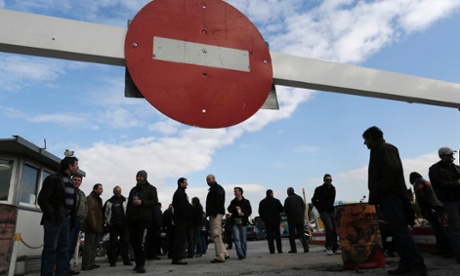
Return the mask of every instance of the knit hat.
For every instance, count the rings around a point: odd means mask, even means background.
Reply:
[[[147,172],[144,170],[139,170],[141,171],[137,172],[136,176],[140,175],[144,177],[144,179],[147,179]]]

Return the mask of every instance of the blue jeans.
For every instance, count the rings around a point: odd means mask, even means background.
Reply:
[[[335,214],[334,212],[330,213],[326,212],[320,212],[320,217],[324,224],[326,233],[326,243],[325,245],[326,249],[330,249],[334,252],[336,252],[338,248],[337,237],[337,226]]]
[[[206,252],[206,242],[203,235],[201,229],[203,228],[200,226],[196,227],[194,227],[194,233],[196,248],[196,254],[205,254]]]
[[[236,249],[236,250],[238,257],[246,257],[247,247],[247,227],[242,224],[236,225],[238,224],[234,224],[232,227],[233,236]]]
[[[80,232],[81,227],[81,223],[77,222],[76,221],[74,225],[71,230],[70,228],[69,235],[69,242],[68,261],[68,266],[70,270],[71,264],[70,266],[70,261],[72,258],[74,254],[76,246],[78,241],[78,237]],[[76,256],[77,258],[79,257],[77,256]]]
[[[448,234],[452,250],[457,260],[460,260],[460,201],[454,201],[450,202],[445,202],[443,203],[446,216],[447,216],[448,224],[449,227]]]
[[[391,195],[381,197],[380,202],[380,207],[388,222],[388,226],[393,236],[394,243],[397,247],[397,250],[400,257],[399,264],[399,268],[405,271],[418,272],[426,271],[426,267],[424,263],[424,260],[419,250],[416,245],[412,235],[405,221],[404,217],[402,201],[399,199]]]
[[[69,236],[69,219],[65,218],[64,221],[60,222],[45,220],[43,221],[44,233],[44,243],[41,261],[41,276],[50,276],[54,275],[59,276],[67,276],[69,268],[68,264]]]

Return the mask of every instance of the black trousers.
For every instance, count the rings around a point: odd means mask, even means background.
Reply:
[[[187,230],[187,222],[182,220],[175,220],[175,239],[173,240],[174,244],[173,255],[173,261],[177,261],[181,259],[185,259],[186,257],[186,252]]]
[[[115,264],[117,260],[119,253],[121,256],[124,264],[130,263],[129,256],[130,245],[129,240],[128,229],[126,224],[116,224],[114,225],[110,225],[110,235],[109,244],[107,252],[108,258],[110,264]],[[118,243],[118,238],[119,236],[120,243]]]
[[[299,238],[302,243],[304,251],[308,250],[309,248],[304,232],[304,224],[302,223],[288,223],[289,231],[289,239],[290,243],[291,251],[295,252],[297,251],[296,246],[295,240],[297,232],[297,234]]]
[[[148,225],[150,224],[149,221],[139,220],[129,220],[127,223],[128,227],[130,240],[134,255],[136,266],[143,267],[145,264],[146,257],[144,245],[145,239],[146,234]]]
[[[276,246],[277,252],[281,253],[282,251],[282,247],[280,229],[280,224],[274,224],[270,225],[266,225],[267,237],[268,244],[270,253],[275,253],[275,249],[274,240],[276,240]]]

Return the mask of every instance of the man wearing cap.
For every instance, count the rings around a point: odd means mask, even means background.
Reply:
[[[460,264],[460,167],[452,163],[455,159],[453,156],[455,151],[447,147],[442,147],[438,150],[438,154],[441,160],[430,167],[429,172],[429,177],[438,198],[443,204],[445,213],[447,216],[449,229],[448,234],[452,249],[458,263]]]
[[[127,222],[130,240],[134,255],[136,264],[134,271],[138,273],[146,273],[145,268],[144,268],[146,257],[143,245],[144,236],[151,222],[153,207],[157,205],[158,201],[157,192],[156,188],[147,181],[147,172],[144,170],[140,170],[136,175],[136,179],[137,183],[135,187],[132,188],[129,194],[126,215]]]

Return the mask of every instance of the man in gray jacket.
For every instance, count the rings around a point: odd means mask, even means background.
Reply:
[[[69,269],[68,275],[76,275],[80,272],[70,269],[70,261],[73,257],[77,243],[79,234],[83,223],[87,216],[88,212],[87,198],[84,192],[80,190],[80,188],[82,181],[83,176],[77,174],[72,177],[72,183],[75,189],[75,206],[74,210],[75,216],[73,227],[70,228],[69,239],[69,251],[68,255],[69,263],[68,261]]]

